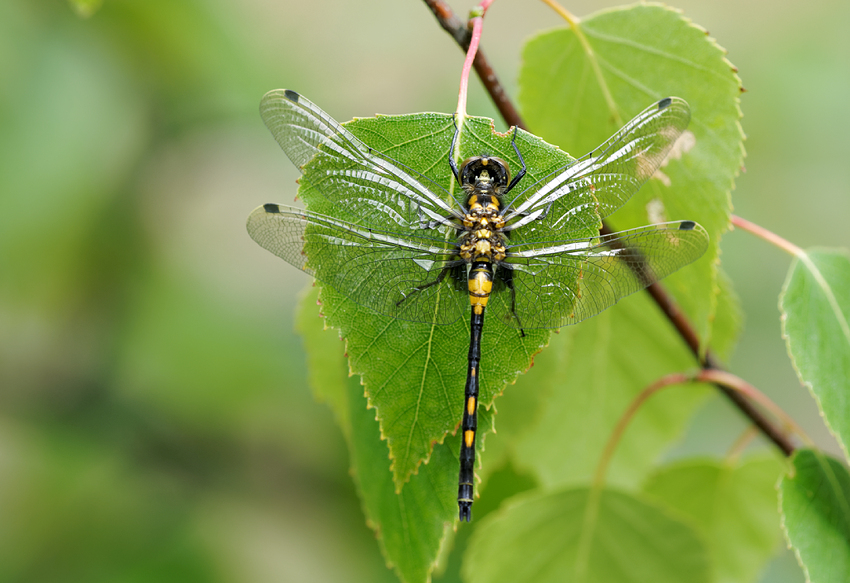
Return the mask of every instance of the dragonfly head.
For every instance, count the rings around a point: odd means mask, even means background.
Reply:
[[[476,156],[467,159],[462,163],[459,174],[461,186],[468,190],[478,190],[489,191],[493,194],[500,195],[504,192],[510,181],[510,173],[507,163],[501,158],[485,156]]]

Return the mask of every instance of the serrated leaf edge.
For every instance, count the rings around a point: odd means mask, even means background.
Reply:
[[[830,287],[807,253],[812,250],[839,251],[850,259],[850,254],[844,249],[810,248],[796,257],[790,266],[778,298],[778,307],[780,311],[781,336],[785,342],[786,352],[793,368],[802,385],[806,387],[816,403],[819,414],[831,435],[835,438],[845,457],[846,462],[850,463],[850,454],[848,446],[834,429],[825,413],[819,396],[815,391],[812,383],[804,379],[803,375],[792,352],[790,344],[790,336],[787,329],[787,313],[784,308],[784,300],[793,275],[798,266],[802,262],[810,272],[820,286],[824,290],[831,308],[841,316],[840,323],[846,339],[850,344],[850,326],[844,316]]]

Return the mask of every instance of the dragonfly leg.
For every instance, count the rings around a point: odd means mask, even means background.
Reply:
[[[500,277],[510,291],[511,295],[511,312],[516,320],[520,331],[521,337],[525,337],[524,329],[523,329],[521,321],[516,311],[516,290],[513,281],[513,272],[510,270],[500,270]]]
[[[518,128],[514,127],[513,137],[511,142],[514,150],[519,159],[522,168],[511,181],[506,190],[505,189],[505,194],[511,191],[516,185],[524,176],[526,172],[526,165],[522,156],[515,142],[516,137]]]
[[[550,201],[546,206],[542,212],[535,220],[542,220],[546,218],[552,207],[554,203],[554,201]]]
[[[446,275],[452,268],[452,266],[447,266],[442,269],[435,280],[413,288],[409,293],[396,303],[396,306],[400,306],[404,302],[410,298],[415,294],[435,285],[437,285],[442,282]]]
[[[450,148],[449,154],[448,158],[450,167],[458,183],[461,183],[461,180],[459,176],[459,170],[454,159],[454,153],[458,138],[459,134],[459,130],[456,118],[456,114],[453,114],[453,122],[455,130]]]

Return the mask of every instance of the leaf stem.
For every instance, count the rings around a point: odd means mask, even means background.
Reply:
[[[479,49],[476,54],[473,65],[478,76],[504,121],[510,126],[514,126],[524,129],[528,129],[500,82],[497,75],[490,65],[483,52]],[[471,37],[470,32],[465,23],[455,16],[451,8],[442,0],[424,0],[443,29],[450,34],[455,41],[464,51],[468,49]]]
[[[594,475],[593,484],[594,489],[601,488],[604,484],[608,467],[618,444],[626,428],[640,407],[649,397],[663,389],[674,385],[688,383],[693,379],[693,375],[682,373],[675,373],[663,377],[645,388],[634,398],[618,421],[608,440],[601,456]]]
[[[796,434],[809,446],[815,445],[812,441],[797,423],[790,416],[768,397],[754,386],[735,375],[726,371],[713,369],[704,369],[693,379],[697,381],[714,383],[739,392],[760,405],[782,423],[784,427]]]
[[[788,414],[755,387],[737,376],[722,370],[704,369],[695,374],[675,373],[663,377],[646,387],[634,398],[618,421],[608,440],[599,461],[592,483],[594,489],[603,488],[608,467],[625,430],[639,409],[652,395],[668,387],[693,382],[710,383],[721,386],[741,394],[758,403],[772,414],[787,427],[800,436],[807,445],[813,445],[812,441]],[[736,447],[741,440],[736,440]]]
[[[767,229],[733,214],[729,217],[733,225],[751,233],[776,246],[793,256],[802,258],[806,253],[800,248]]]
[[[558,14],[567,21],[576,37],[579,41],[590,63],[609,110],[613,119],[617,125],[622,125],[622,121],[612,95],[602,73],[599,63],[591,46],[584,33],[579,26],[580,19],[568,11],[554,0],[542,0],[542,2],[551,8]]]
[[[467,115],[466,108],[468,92],[469,77],[478,48],[480,42],[483,26],[483,17],[493,0],[482,0],[479,5],[470,12],[470,17],[469,25],[471,28],[471,35],[468,48],[461,75],[457,112],[457,123],[462,124]]]
[[[553,0],[542,0],[544,4],[548,5],[551,8],[558,14],[567,21],[571,28],[575,31],[580,19],[571,13],[569,11]]]
[[[759,430],[755,425],[751,424],[747,426],[747,427],[735,441],[726,453],[726,459],[730,462],[734,462],[739,458],[741,454],[752,441],[755,437],[759,435]]]

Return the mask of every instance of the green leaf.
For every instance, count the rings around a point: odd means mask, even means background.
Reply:
[[[550,395],[540,413],[525,420],[525,428],[516,430],[514,463],[533,472],[545,486],[585,483],[593,476],[606,442],[617,422],[640,391],[663,375],[696,366],[694,357],[646,294],[636,294],[610,310],[578,326],[565,329],[551,339],[550,349],[535,358],[535,366],[510,390],[535,396],[539,392]],[[620,486],[635,486],[641,482],[657,457],[686,427],[690,416],[706,394],[706,389],[697,384],[669,389],[647,401],[632,421],[613,459],[608,473],[610,482]],[[505,407],[500,416],[512,417],[513,411]],[[520,425],[517,420],[507,424],[511,427]]]
[[[381,441],[379,428],[373,412],[367,409],[359,379],[353,377],[348,381],[349,411],[352,421],[352,467],[369,525],[378,534],[381,547],[389,566],[394,567],[402,580],[410,583],[427,581],[436,564],[440,549],[452,530],[457,514],[457,452],[460,443],[459,438],[450,439],[434,448],[430,464],[421,467],[401,493],[396,493],[392,475],[387,467],[388,450],[386,443]]]
[[[783,333],[792,362],[800,380],[809,388],[816,400],[826,423],[835,436],[847,459],[850,440],[850,324],[850,254],[845,250],[831,250],[822,249],[808,251],[793,264],[780,297],[780,309],[782,313]]]
[[[762,455],[752,457],[740,463],[735,460],[687,460],[674,463],[659,469],[645,485],[644,491],[659,498],[667,505],[694,519],[694,524],[707,543],[715,571],[714,580],[720,583],[745,583],[755,581],[765,564],[776,551],[781,537],[776,509],[776,483],[783,470],[783,464],[775,457]]]
[[[576,156],[592,150],[631,117],[652,102],[671,94],[689,101],[692,113],[690,132],[683,135],[681,160],[672,159],[626,206],[611,217],[611,223],[620,229],[666,219],[693,219],[703,224],[713,241],[706,256],[688,269],[665,280],[665,284],[693,321],[704,343],[711,340],[711,324],[718,300],[714,293],[694,294],[693,289],[715,290],[720,236],[727,228],[731,208],[729,194],[744,156],[739,105],[740,81],[720,47],[699,28],[668,7],[644,4],[599,12],[579,21],[575,26],[543,33],[529,40],[523,52],[523,65],[519,76],[521,112],[532,131]],[[725,330],[734,333],[734,326]]]
[[[396,493],[393,477],[388,467],[388,450],[386,442],[381,440],[379,427],[374,412],[368,409],[359,376],[347,376],[342,345],[335,330],[323,329],[322,320],[315,317],[318,288],[314,288],[302,299],[297,324],[310,356],[310,380],[315,394],[328,403],[343,427],[351,456],[352,472],[369,526],[375,531],[382,551],[389,567],[394,567],[402,581],[413,583],[428,581],[457,515],[457,453],[460,438],[454,437],[435,447],[429,463],[420,467],[401,493]]]
[[[447,277],[441,285],[448,302],[462,302],[463,317],[448,325],[418,323],[380,316],[351,302],[327,285],[321,295],[328,324],[339,329],[350,357],[351,371],[362,375],[370,406],[376,408],[382,436],[388,441],[395,483],[398,490],[423,461],[429,458],[434,443],[442,443],[448,433],[455,430],[461,418],[469,341],[468,295]],[[451,116],[442,114],[417,114],[402,116],[382,116],[350,122],[345,126],[371,146],[422,174],[424,183],[430,180],[450,191],[456,187],[447,159],[454,129]],[[530,366],[532,356],[545,344],[550,332],[542,330],[527,330],[524,337],[511,325],[493,316],[486,318],[482,344],[480,404],[488,408],[502,388]],[[461,159],[483,151],[506,160],[514,170],[520,167],[509,136],[494,133],[491,119],[468,118],[461,136]],[[527,166],[526,180],[529,185],[570,161],[568,156],[531,135],[520,131],[515,139]],[[324,196],[319,187],[326,176],[319,157],[306,166],[299,193],[311,211],[353,221],[357,218]],[[336,273],[349,273],[343,252],[331,257],[324,256],[315,267],[319,280],[333,282]],[[575,237],[593,237],[598,220],[591,213],[581,222],[586,226],[569,234]],[[366,296],[387,294],[366,277],[357,283],[357,293]],[[507,301],[501,293],[490,302]],[[446,191],[433,189],[438,195],[447,196]],[[479,451],[484,439],[478,439]]]
[[[808,583],[843,583],[850,580],[850,476],[845,466],[838,461],[819,452],[810,450],[798,450],[792,458],[793,470],[780,481],[779,487],[783,529],[788,542],[792,546],[803,569]]]
[[[708,583],[710,570],[706,549],[695,532],[686,524],[659,507],[641,497],[610,490],[597,491],[581,488],[548,494],[528,493],[513,498],[499,511],[478,522],[463,565],[464,580],[470,583],[484,582],[539,583],[568,581],[578,583],[657,583]]]

